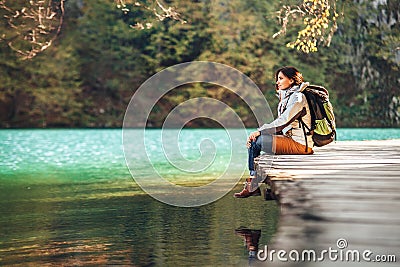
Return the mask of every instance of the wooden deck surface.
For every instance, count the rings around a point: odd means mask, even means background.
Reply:
[[[285,263],[275,259],[272,263],[268,258],[264,265],[268,266],[400,266],[400,140],[386,140],[384,141],[343,141],[328,145],[322,148],[315,148],[315,154],[310,156],[290,155],[279,156],[273,159],[263,156],[256,163],[258,175],[262,175],[271,186],[281,205],[280,225],[276,236],[268,247],[277,250],[282,249],[286,251],[312,249],[318,251],[331,248],[345,253],[349,250],[357,250],[361,253],[367,250],[372,251],[371,262],[361,261],[332,260],[326,255],[323,261],[312,261],[296,262],[289,260]],[[384,255],[393,259],[393,254],[396,258],[396,262],[388,263],[373,261],[377,255]],[[347,248],[339,249],[336,243],[338,239],[345,239],[347,243]]]

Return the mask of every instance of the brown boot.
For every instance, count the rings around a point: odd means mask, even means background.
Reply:
[[[252,189],[252,179],[254,178],[247,178],[245,183],[244,188],[241,192],[237,193],[234,194],[234,197],[239,198],[247,198],[251,196],[260,196],[261,194],[261,192],[258,186],[255,190],[251,191]]]

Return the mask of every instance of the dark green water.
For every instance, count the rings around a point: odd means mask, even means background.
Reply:
[[[93,186],[81,183],[77,184],[50,186],[34,186],[29,189],[22,187],[1,187],[1,217],[0,222],[1,232],[0,245],[1,265],[16,264],[41,266],[51,263],[58,265],[116,265],[120,264],[139,266],[155,265],[160,266],[245,266],[247,262],[247,251],[242,237],[235,234],[235,229],[243,227],[262,230],[260,244],[266,244],[274,234],[277,226],[278,209],[274,202],[265,203],[259,198],[244,200],[235,200],[230,194],[216,202],[205,206],[194,208],[182,208],[170,206],[159,202],[146,195],[138,195],[112,196],[113,190],[108,190],[107,184]],[[102,197],[99,190],[108,196]]]
[[[83,265],[170,266],[248,266],[248,252],[243,237],[234,232],[238,227],[262,231],[259,242],[260,247],[268,243],[276,232],[279,214],[279,209],[275,202],[266,202],[260,197],[239,200],[232,197],[232,192],[215,202],[200,207],[188,208],[173,207],[157,201],[144,193],[134,182],[126,166],[122,149],[121,130],[0,130],[0,266],[79,266]],[[215,158],[213,166],[194,178],[183,177],[182,181],[197,183],[209,179],[229,158],[223,130],[189,130],[185,134],[191,144],[205,136],[217,137]],[[359,140],[400,138],[400,129],[339,129],[338,140]],[[155,142],[149,148],[159,169],[169,175],[172,180],[180,181],[182,175],[167,164],[157,162],[158,148]],[[197,158],[198,151],[188,144],[181,152]],[[246,151],[243,145],[244,161]],[[240,184],[234,191],[240,190]]]

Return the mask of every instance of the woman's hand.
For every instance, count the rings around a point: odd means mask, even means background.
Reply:
[[[255,141],[258,136],[260,136],[260,132],[258,131],[254,131],[256,132],[252,132],[249,136],[247,140],[246,146],[249,148],[251,144],[252,141]]]

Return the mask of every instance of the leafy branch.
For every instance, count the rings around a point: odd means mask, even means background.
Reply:
[[[277,12],[277,16],[281,29],[273,35],[273,38],[286,34],[287,27],[301,18],[305,26],[302,30],[298,31],[298,35],[296,40],[288,43],[287,47],[300,49],[305,53],[316,52],[318,44],[321,43],[326,46],[329,46],[333,35],[337,29],[337,17],[339,16],[336,10],[336,0],[303,0],[300,5],[289,6],[285,5]]]

